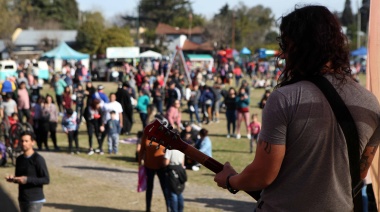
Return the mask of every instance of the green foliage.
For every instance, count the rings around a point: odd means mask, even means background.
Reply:
[[[234,9],[230,9],[226,3],[207,25],[209,37],[212,41],[217,42],[219,48],[224,48],[228,46],[232,43],[232,32],[235,28],[235,48],[240,49],[245,46],[253,50],[268,44],[275,44],[277,43],[275,39],[278,33],[271,31],[274,21],[274,17],[270,8],[263,7],[261,4],[250,8],[241,2]]]
[[[13,32],[16,28],[16,27],[19,22],[19,18],[15,9],[10,3],[13,1],[9,0],[0,0],[0,39],[9,38]]]
[[[25,28],[30,27],[41,28],[45,28],[45,23],[56,22],[65,29],[76,29],[78,25],[78,16],[79,12],[78,5],[76,0],[16,0],[15,4],[21,18],[21,27]]]
[[[106,29],[103,33],[101,40],[101,43],[97,51],[98,54],[105,54],[106,52],[106,48],[109,47],[122,47],[133,46],[133,41],[130,35],[129,30],[128,28],[123,28],[111,27],[113,28]]]
[[[139,9],[141,20],[140,19],[141,24],[149,28],[153,29],[157,23],[165,23],[170,25],[179,27],[186,28],[190,26],[190,14],[192,14],[193,18],[191,26],[203,26],[205,22],[205,18],[201,15],[193,14],[191,4],[191,2],[187,0],[140,0]]]
[[[95,54],[98,49],[98,48],[101,43],[102,34],[104,29],[104,27],[102,23],[96,22],[92,20],[87,20],[79,27],[78,32],[76,39],[76,42],[79,47],[79,51],[91,54]]]
[[[192,14],[192,19],[190,19],[190,15],[184,16],[178,16],[174,17],[170,24],[170,25],[181,28],[187,28],[197,26],[204,26],[206,21],[205,22],[205,18],[201,15],[194,14],[193,16]]]
[[[350,0],[346,0],[344,9],[342,14],[341,21],[342,25],[344,26],[348,26],[352,24],[353,24],[354,20],[354,19],[351,7],[351,2]]]

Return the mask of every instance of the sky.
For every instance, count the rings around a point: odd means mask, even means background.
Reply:
[[[242,2],[248,6],[255,6],[260,4],[266,7],[272,8],[271,9],[277,19],[282,15],[292,11],[292,10],[296,4],[316,4],[323,5],[327,7],[332,11],[336,11],[340,12],[343,11],[345,0],[285,0],[287,1],[279,0],[192,0],[193,4],[193,9],[195,13],[199,13],[203,15],[207,18],[211,18],[214,14],[218,12],[221,7],[228,3],[230,7],[236,6],[240,2]],[[80,11],[98,11],[102,12],[106,19],[111,19],[117,15],[124,14],[136,14],[136,8],[139,1],[140,0],[77,0],[79,7]],[[357,11],[358,6],[363,0],[352,0],[351,5],[353,12]]]

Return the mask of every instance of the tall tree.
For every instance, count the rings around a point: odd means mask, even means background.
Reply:
[[[29,27],[40,28],[46,28],[45,24],[50,22],[55,22],[62,27],[66,29],[76,29],[78,25],[78,16],[79,12],[78,5],[76,0],[14,0],[16,6],[18,10],[21,15],[21,27],[25,28]]]
[[[192,13],[191,2],[188,0],[140,0],[138,8],[139,9],[140,21],[148,27],[150,28],[154,28],[156,24],[160,22],[172,25],[174,20],[179,17],[188,17]]]
[[[361,22],[361,31],[367,33],[367,29],[369,20],[369,16],[370,0],[363,0],[362,3],[362,7],[360,8]]]
[[[350,0],[346,0],[344,9],[342,14],[341,21],[341,22],[343,26],[347,26],[351,25],[354,21],[354,18],[351,7],[351,2]]]
[[[101,43],[101,39],[103,34],[104,28],[104,19],[101,13],[99,12],[93,12],[95,13],[88,12],[84,12],[83,15],[83,20],[84,20],[78,29],[78,33],[76,39],[77,46],[80,51],[85,52],[91,54],[95,54],[97,51]]]
[[[18,12],[15,8],[12,1],[10,0],[0,0],[0,39],[9,38],[14,31],[19,22],[19,19]]]
[[[233,29],[235,32],[235,47],[239,49],[245,46],[254,49],[274,42],[273,33],[267,36],[274,22],[274,17],[270,8],[263,7],[261,4],[253,7],[248,7],[243,3],[239,3],[232,11],[229,7],[228,4],[224,5],[220,10],[207,25],[208,32],[212,41],[217,43],[219,48],[223,48],[231,45],[233,37],[232,34]]]

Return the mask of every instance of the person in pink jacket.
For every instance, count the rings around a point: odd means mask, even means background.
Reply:
[[[166,117],[168,120],[170,125],[173,126],[174,129],[178,129],[180,132],[181,128],[181,115],[180,106],[180,102],[179,100],[175,100],[174,102],[167,112]]]

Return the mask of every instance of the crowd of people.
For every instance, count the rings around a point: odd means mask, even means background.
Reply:
[[[256,149],[256,157],[239,175],[227,161],[222,171],[213,178],[219,187],[226,188],[232,193],[242,190],[249,191],[264,190],[257,206],[257,211],[295,210],[299,211],[312,210],[351,211],[359,206],[353,203],[350,165],[347,159],[350,153],[341,150],[346,141],[330,109],[329,104],[319,90],[302,77],[325,76],[339,92],[352,94],[356,99],[345,94],[343,99],[349,107],[364,108],[361,112],[351,108],[353,119],[360,135],[361,157],[366,163],[360,173],[362,179],[367,175],[368,167],[379,145],[379,115],[380,107],[375,97],[359,85],[352,79],[345,39],[335,16],[322,6],[308,6],[299,8],[282,18],[280,44],[282,55],[288,62],[284,69],[271,67],[267,62],[250,62],[241,66],[225,59],[219,60],[216,67],[210,69],[194,68],[186,75],[176,64],[169,70],[166,62],[153,61],[141,62],[136,68],[126,65],[116,91],[106,94],[103,85],[95,86],[84,78],[84,69],[79,63],[75,70],[55,75],[51,83],[56,96],[40,94],[41,86],[35,76],[31,77],[28,68],[18,71],[18,77],[9,77],[1,84],[2,100],[0,106],[0,117],[7,123],[30,122],[37,135],[23,134],[24,155],[38,157],[39,163],[34,165],[42,167],[44,180],[40,185],[49,183],[49,177],[44,160],[35,154],[32,147],[36,139],[38,149],[50,150],[48,143],[49,133],[55,151],[59,151],[56,134],[59,124],[67,137],[69,154],[80,153],[78,131],[84,119],[88,138],[88,154],[104,154],[103,143],[107,136],[109,154],[119,154],[118,145],[120,135],[130,135],[135,121],[133,115],[136,110],[143,125],[137,134],[139,139],[136,150],[136,159],[139,165],[145,167],[147,177],[146,200],[146,212],[151,210],[154,176],[158,176],[168,211],[184,211],[184,199],[182,194],[187,178],[183,168],[188,167],[197,172],[201,165],[177,150],[164,151],[164,147],[149,141],[141,131],[155,118],[167,122],[170,128],[179,132],[181,139],[207,156],[212,157],[212,143],[206,125],[220,122],[221,111],[225,111],[227,132],[226,138],[242,139],[242,123],[244,123],[250,154]],[[258,114],[251,114],[251,90],[255,88],[265,88],[263,96],[256,105],[264,109],[262,126]],[[7,181],[26,185],[25,170],[16,168],[16,176],[6,176]],[[284,192],[295,191],[292,198],[284,198]],[[37,201],[45,201],[40,188]],[[270,93],[281,75],[281,80],[275,91]],[[26,163],[27,159],[17,158],[17,164]],[[314,44],[316,54],[307,54]],[[189,120],[183,120],[183,112],[189,113]],[[144,66],[153,68],[149,74],[144,71]],[[294,29],[295,23],[303,27]],[[301,39],[305,32],[307,39]],[[327,165],[333,161],[335,166]],[[94,134],[97,144],[93,142]],[[316,137],[315,130],[320,132]]]

